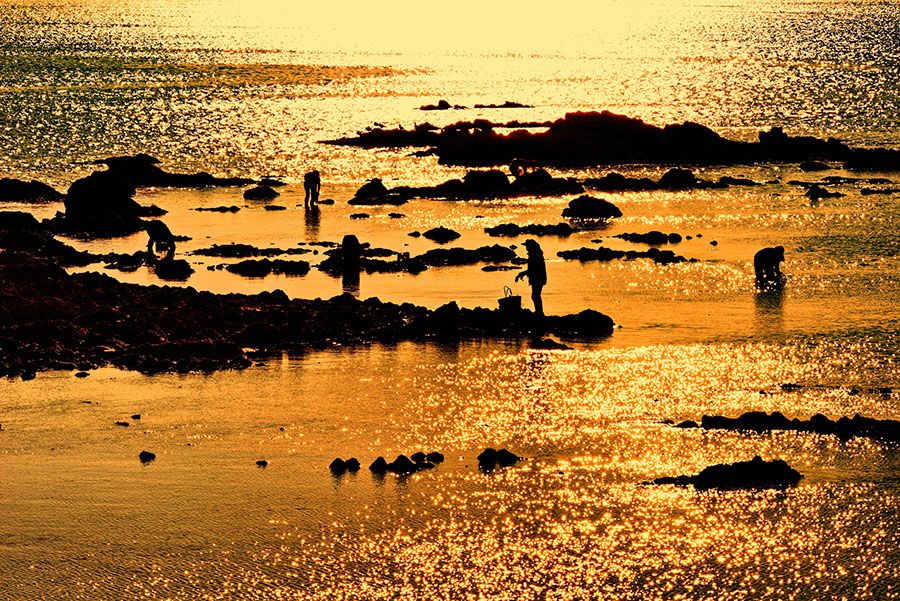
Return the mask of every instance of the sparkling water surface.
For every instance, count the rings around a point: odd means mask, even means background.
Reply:
[[[549,262],[546,311],[559,314],[591,308],[610,315],[620,327],[604,341],[564,340],[574,351],[537,352],[518,340],[366,346],[271,357],[244,371],[150,377],[112,369],[93,370],[86,379],[55,371],[0,386],[0,599],[890,599],[899,596],[897,445],[793,432],[765,434],[677,429],[663,422],[762,410],[806,419],[814,414],[900,419],[899,395],[878,390],[897,386],[898,195],[861,195],[862,182],[828,187],[847,195],[812,204],[790,180],[818,181],[791,164],[697,169],[700,177],[743,176],[766,185],[703,191],[605,194],[625,215],[607,226],[539,240]],[[407,234],[444,224],[463,234],[452,246],[522,243],[526,238],[489,238],[482,228],[502,223],[557,223],[570,197],[463,203],[415,201],[400,207],[352,208],[345,203],[368,178],[382,177],[388,185],[433,185],[466,172],[403,151],[361,150],[319,144],[372,125],[556,119],[570,111],[607,109],[658,125],[692,119],[730,137],[748,140],[774,124],[794,135],[834,136],[859,146],[900,146],[900,22],[894,2],[700,1],[558,2],[551,7],[461,1],[443,7],[410,2],[303,5],[278,1],[0,1],[0,175],[46,181],[62,190],[106,156],[147,151],[171,171],[280,177],[288,182],[274,212],[242,199],[240,190],[143,190],[137,200],[167,209],[166,224],[189,239],[177,249],[198,270],[185,285],[217,292],[281,290],[296,298],[330,297],[344,292],[340,282],[313,270],[307,276],[248,279],[208,268],[227,261],[189,254],[208,245],[232,242],[287,248],[356,233],[364,243],[419,255],[436,245]],[[494,306],[504,284],[529,297],[512,274],[469,267],[433,268],[417,276],[364,275],[353,295],[437,307],[453,299],[464,306]],[[784,490],[709,492],[640,483],[660,476],[696,473],[711,464],[754,457],[782,458],[805,475],[799,486]],[[669,249],[699,262],[660,266],[645,260],[583,263],[560,260],[556,251],[593,245],[645,249],[610,236],[652,229],[693,236]],[[752,253],[778,244],[786,247],[788,284],[783,294],[757,294],[752,285]],[[441,450],[447,461],[410,477],[373,477],[365,468],[375,457]],[[313,215],[302,210],[302,174],[313,167],[323,173],[323,197],[336,200]],[[481,474],[474,458],[486,446],[509,448],[526,459],[513,467]],[[535,108],[422,112],[417,107],[443,99],[459,104],[523,102]],[[134,252],[147,244],[142,235],[94,242],[64,241],[92,252]],[[362,471],[334,478],[326,468],[333,458],[361,460]],[[63,207],[4,204],[0,207],[50,217]],[[142,268],[132,274],[104,271],[125,282],[160,284]],[[667,167],[636,166],[618,171],[657,178]],[[197,212],[193,208],[241,205],[236,214]],[[603,167],[554,175],[603,176]],[[900,184],[900,173],[865,174]],[[137,461],[142,449],[157,453],[149,465]]]

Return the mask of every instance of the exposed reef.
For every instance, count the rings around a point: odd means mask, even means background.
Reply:
[[[482,308],[462,310],[453,301],[433,311],[410,304],[383,303],[377,298],[360,301],[347,294],[327,300],[290,300],[281,290],[254,295],[232,294],[220,295],[184,287],[141,286],[123,283],[100,273],[66,273],[64,266],[92,263],[98,256],[80,253],[53,239],[30,215],[19,213],[0,214],[0,284],[0,377],[34,378],[37,371],[55,369],[85,370],[108,365],[149,373],[200,371],[248,367],[250,363],[246,353],[254,349],[261,352],[294,351],[338,345],[407,340],[450,339],[530,335],[540,322],[526,309],[512,314]],[[545,317],[539,324],[549,334],[592,339],[609,336],[613,330],[612,319],[592,310],[573,315]],[[475,262],[491,256],[501,261],[515,257],[513,250],[497,245],[463,253]],[[441,264],[459,258],[453,249],[435,249],[426,253],[429,264]],[[167,261],[156,264],[157,272]]]
[[[657,127],[638,119],[604,112],[574,112],[548,124],[546,131],[532,133],[523,128],[504,134],[494,130],[511,126],[477,120],[471,123],[461,122],[436,131],[377,130],[359,133],[358,138],[347,138],[328,142],[369,148],[407,146],[434,147],[442,164],[476,167],[505,165],[516,159],[532,160],[543,166],[564,168],[630,164],[713,165],[747,165],[761,163],[803,163],[808,161],[841,163],[845,169],[865,171],[900,171],[900,150],[880,148],[851,148],[835,138],[824,140],[807,136],[788,136],[779,126],[760,132],[756,142],[745,142],[726,139],[707,127],[691,122]]]
[[[695,422],[693,426],[708,429],[742,430],[760,433],[769,431],[784,430],[834,435],[840,438],[863,437],[900,441],[900,420],[881,420],[865,417],[857,414],[852,418],[842,417],[837,420],[832,420],[821,414],[816,414],[806,421],[797,418],[789,419],[779,412],[768,414],[761,412],[747,412],[736,418],[704,415],[699,426]],[[681,427],[691,427],[682,421]]]
[[[698,474],[692,476],[662,477],[643,484],[673,484],[677,486],[684,486],[693,485],[697,490],[720,489],[769,488],[779,488],[797,484],[803,477],[800,473],[792,468],[783,460],[764,461],[761,457],[756,456],[750,461],[738,462],[731,464],[718,464],[705,468]]]

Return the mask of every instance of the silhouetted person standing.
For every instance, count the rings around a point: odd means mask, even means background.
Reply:
[[[304,174],[305,206],[307,207],[318,202],[321,183],[320,178],[319,170],[314,170]]]
[[[536,315],[540,317],[544,316],[541,295],[542,289],[547,282],[546,267],[544,256],[540,245],[534,240],[528,240],[524,243],[527,253],[527,267],[525,271],[521,272],[516,276],[515,281],[519,281],[522,277],[528,277],[529,283],[532,289],[532,299]]]

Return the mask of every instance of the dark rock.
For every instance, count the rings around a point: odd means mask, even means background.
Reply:
[[[659,264],[663,265],[686,262],[695,262],[697,259],[690,259],[677,255],[672,250],[661,250],[655,247],[645,251],[636,251],[632,250],[626,251],[614,250],[603,246],[596,248],[581,247],[580,249],[559,251],[557,255],[567,260],[591,261],[632,260],[639,258],[648,258]]]
[[[451,107],[450,103],[442,99],[437,104],[425,105],[421,106],[419,110],[448,110],[453,107]]]
[[[769,488],[777,488],[795,485],[804,477],[782,460],[774,460],[767,462],[756,456],[750,461],[714,465],[706,468],[694,476],[665,477],[654,480],[651,484],[673,484],[681,486],[692,484],[699,490],[718,489]]]
[[[433,228],[421,234],[426,238],[441,244],[444,244],[457,239],[460,237],[459,233],[453,230],[441,226]]]
[[[266,186],[272,188],[278,187],[282,187],[287,185],[286,183],[280,180],[274,178],[268,177],[263,177],[259,182],[259,186]]]
[[[544,225],[540,224],[534,224],[522,226],[511,224],[501,224],[494,227],[484,228],[485,233],[491,236],[503,236],[512,237],[521,235],[544,236],[552,235],[557,236],[566,237],[572,234],[575,230],[567,223],[560,223],[555,225],[549,224]]]
[[[85,378],[89,376],[90,374],[85,371],[81,371],[74,374],[76,378]]]
[[[290,261],[278,259],[273,260],[267,259],[261,260],[246,260],[231,264],[226,265],[225,269],[230,272],[246,277],[265,277],[271,274],[294,276],[304,276],[310,271],[310,263],[303,261]]]
[[[202,212],[206,212],[235,213],[241,210],[241,208],[232,204],[231,206],[221,206],[205,208],[206,207],[199,207],[191,209],[192,210]]]
[[[614,324],[611,318],[594,310],[588,309],[576,314],[561,316],[545,316],[544,321],[548,330],[561,337],[578,338],[598,338],[610,336],[614,329]]]
[[[243,196],[244,200],[259,201],[265,201],[273,199],[281,195],[277,191],[270,187],[264,185],[260,185],[244,191]]]
[[[339,458],[335,458],[329,465],[329,469],[333,474],[338,475],[342,474],[347,471],[347,465],[343,460]]]
[[[807,172],[811,172],[824,171],[832,168],[827,164],[819,161],[813,161],[811,160],[800,163],[799,168],[802,171]]]
[[[502,104],[475,104],[472,108],[479,109],[499,109],[522,108],[533,108],[533,106],[511,101],[506,101]]]
[[[392,462],[387,465],[388,472],[389,471],[400,475],[413,473],[418,469],[413,461],[408,457],[402,454],[401,454]]]
[[[384,185],[381,179],[375,177],[357,190],[353,198],[347,202],[351,205],[365,205],[369,206],[384,205],[398,205],[405,204],[411,196],[411,194],[392,191],[388,190]]]
[[[155,460],[157,456],[153,453],[148,451],[141,451],[139,455],[139,460],[143,463],[148,463]]]
[[[370,215],[366,213],[354,213],[349,216],[350,218],[355,220],[366,219],[370,218]]]
[[[674,426],[680,428],[688,429],[693,428],[699,428],[698,424],[692,420],[685,420]]]
[[[642,191],[657,190],[660,186],[648,178],[629,178],[617,172],[611,172],[600,178],[591,178],[584,180],[584,185],[593,189],[603,192]]]
[[[426,461],[426,455],[425,453],[420,451],[420,452],[413,453],[410,457],[413,462],[417,463],[421,463]]]
[[[816,184],[812,184],[803,195],[813,200],[825,198],[841,197],[845,194],[838,192],[832,192]]]
[[[369,467],[370,471],[376,474],[385,474],[388,470],[388,465],[385,459],[379,456]]]
[[[655,230],[645,233],[623,233],[612,237],[623,239],[632,242],[637,242],[652,245],[659,245],[671,243],[677,243],[682,241],[682,236],[676,233],[670,233],[668,234]]]
[[[569,202],[567,208],[563,211],[562,216],[570,218],[591,219],[607,219],[621,217],[622,213],[615,205],[604,199],[583,195]]]
[[[269,462],[266,460],[258,460],[257,462],[256,460],[256,465],[260,468],[265,468],[267,467]]]
[[[170,281],[183,281],[188,279],[194,272],[194,270],[187,261],[179,259],[177,260],[164,260],[156,263],[151,267],[156,276],[163,280]]]
[[[52,187],[44,183],[34,180],[28,182],[10,178],[0,178],[0,202],[11,202],[37,204],[62,201],[64,196]]]
[[[141,420],[142,416],[141,414],[134,414],[130,416],[132,420]]]
[[[115,425],[123,427],[128,427],[131,425],[127,422],[121,421],[117,421],[116,420]]]
[[[666,189],[689,189],[698,187],[698,181],[694,174],[689,170],[678,168],[673,168],[665,173],[660,179],[658,183],[659,188]]]
[[[433,452],[429,452],[426,456],[426,461],[433,463],[439,463],[444,461],[444,455],[439,452]]]
[[[265,212],[266,211],[282,211],[287,210],[287,207],[282,206],[278,205],[268,205],[264,207]]]
[[[360,462],[355,458],[351,458],[345,461],[345,466],[347,470],[351,472],[357,472],[360,468]]]

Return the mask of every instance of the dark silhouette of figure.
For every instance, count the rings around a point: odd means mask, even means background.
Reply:
[[[780,263],[784,261],[784,246],[763,248],[754,255],[754,264],[756,283],[757,288],[764,290],[779,288],[783,286],[784,276],[780,269]]]
[[[175,251],[175,240],[173,235],[164,222],[157,220],[146,222],[145,229],[149,237],[147,248],[148,254],[150,254],[152,259],[156,259],[156,255],[154,251],[154,245],[157,252],[164,252],[161,260],[168,261],[173,258]]]
[[[318,202],[321,183],[320,178],[319,170],[314,170],[304,174],[305,206],[307,207]]]
[[[361,265],[361,255],[362,247],[358,239],[355,235],[344,235],[340,249],[341,255],[342,284],[345,289],[349,289],[358,288]]]
[[[528,277],[529,283],[532,289],[532,299],[534,306],[536,315],[540,317],[544,316],[541,295],[542,289],[547,281],[546,268],[544,256],[540,245],[534,240],[526,240],[524,244],[527,252],[527,265],[526,270],[521,272],[516,276],[515,281],[519,281],[522,277]]]

